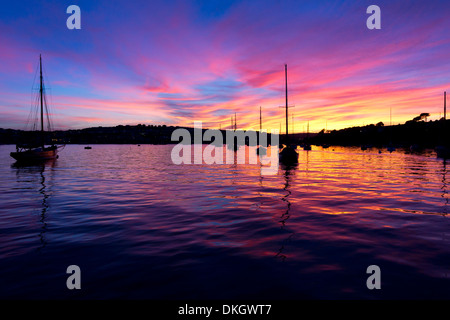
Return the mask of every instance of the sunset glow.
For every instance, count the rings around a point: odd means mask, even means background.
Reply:
[[[288,64],[289,105],[293,105],[294,132],[303,132],[309,120],[311,132],[326,128],[337,129],[382,121],[389,125],[389,114],[392,107],[392,123],[403,123],[423,112],[431,113],[431,120],[438,119],[443,109],[443,91],[449,91],[450,60],[449,1],[375,1],[382,11],[382,30],[368,30],[366,26],[366,9],[373,1],[153,1],[77,1],[55,1],[12,2],[0,12],[0,128],[24,129],[31,102],[32,87],[40,53],[43,58],[45,72],[56,129],[80,128],[126,124],[156,124],[192,126],[194,121],[203,121],[204,127],[228,129],[230,125],[230,117],[237,112],[237,127],[243,129],[259,129],[259,107],[262,106],[263,128],[277,130],[284,121],[284,111],[278,107],[284,105],[284,63]],[[81,8],[82,30],[66,29],[66,7],[75,3]]]

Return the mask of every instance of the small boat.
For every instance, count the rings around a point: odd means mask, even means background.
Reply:
[[[229,150],[233,150],[234,152],[238,151],[240,146],[239,143],[240,143],[239,139],[236,139],[234,144],[234,141],[227,141],[226,145]],[[233,121],[233,117],[231,117],[231,131],[232,129],[235,133],[237,129],[237,127],[236,112],[234,118],[234,124]]]
[[[240,146],[239,145],[239,139],[236,139],[236,143],[235,144],[233,140],[233,143],[227,141],[227,147],[229,150],[238,151]],[[233,117],[231,117],[231,127],[236,133],[237,127],[236,113],[235,112],[234,121],[234,125],[233,122]]]
[[[449,159],[450,159],[450,146],[447,139],[443,139],[447,141],[441,141],[441,143],[435,147],[435,151],[438,158]],[[445,127],[447,122],[446,117],[446,92],[444,92],[444,118],[443,116],[444,124],[444,129]],[[445,128],[442,133],[442,136],[445,137]]]
[[[410,152],[419,152],[423,150],[422,146],[421,146],[418,144],[414,144],[410,146]]]
[[[449,159],[450,159],[450,148],[442,145],[435,147],[435,151],[438,158]]]
[[[267,153],[267,148],[261,145],[256,149],[256,153],[259,155],[266,155]],[[260,127],[259,136],[261,139],[262,123],[262,115],[261,106],[260,109]]]
[[[89,146],[85,146],[87,147],[84,147],[84,149],[91,149],[93,148]]]
[[[389,143],[388,148],[387,146],[387,151],[389,151],[391,153],[395,151],[395,148],[392,143],[392,107],[390,107],[390,129],[389,127],[390,131],[389,132],[391,140]]]
[[[387,152],[388,151],[391,153],[395,151],[396,150],[394,146],[391,144],[389,144],[387,148]]]
[[[260,146],[256,149],[256,153],[259,155],[267,155],[267,148],[263,147],[264,146]]]
[[[287,64],[285,64],[285,85],[286,115],[286,147],[285,147],[280,151],[279,156],[279,161],[285,165],[296,164],[298,163],[298,158],[299,154],[298,153],[295,149],[291,147],[288,141],[289,140],[288,129],[288,98],[287,77]]]
[[[298,153],[295,149],[290,146],[286,146],[280,151],[279,156],[279,161],[284,164],[294,164],[298,163],[298,158],[299,154]]]
[[[58,158],[57,151],[58,153],[58,146],[54,145],[47,147],[30,147],[23,145],[16,145],[16,152],[11,152],[10,155],[16,160],[22,162],[32,162],[42,160],[49,160]]]
[[[45,146],[44,116],[44,107],[46,111],[45,117],[49,122],[49,114],[45,96],[45,92],[42,73],[42,59],[40,55],[39,61],[40,71],[40,77],[39,102],[38,107],[40,107],[40,130],[36,138],[40,138],[39,139],[26,143],[16,144],[16,152],[11,152],[10,156],[19,162],[32,162],[49,160],[58,158],[58,150],[64,147],[64,145],[59,145],[53,144],[49,146]]]
[[[311,149],[311,145],[308,143],[309,139],[309,122],[308,120],[307,129],[307,133],[306,142],[304,143],[303,150],[308,151],[312,150]]]

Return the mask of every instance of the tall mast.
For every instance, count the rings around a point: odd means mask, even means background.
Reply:
[[[260,133],[262,130],[262,119],[261,106],[260,107]]]
[[[444,92],[444,120],[446,120],[446,92]]]
[[[44,147],[44,130],[43,111],[43,84],[42,67],[42,63],[41,54],[40,57],[40,104],[41,118],[40,116],[41,124],[41,133],[42,143]]]
[[[286,142],[288,139],[288,95],[287,78],[287,64],[285,64],[285,90],[286,108]]]
[[[237,126],[236,117],[236,112],[235,114],[235,126],[234,124],[235,132],[237,130]]]

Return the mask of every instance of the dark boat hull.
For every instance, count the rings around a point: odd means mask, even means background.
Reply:
[[[261,146],[257,148],[256,153],[259,155],[266,155],[267,153],[267,149],[265,147]]]
[[[286,147],[282,149],[279,154],[279,161],[284,164],[294,164],[298,163],[298,159],[299,155],[297,151],[294,149],[290,147]]]
[[[436,153],[438,158],[449,159],[450,159],[450,149],[449,147],[441,146],[437,146],[435,149]]]
[[[54,148],[56,149],[46,150],[29,150],[16,152],[12,152],[10,153],[11,157],[18,161],[23,162],[30,162],[48,160],[57,158],[58,149]]]

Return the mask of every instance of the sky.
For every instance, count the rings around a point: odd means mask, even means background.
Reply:
[[[263,129],[284,129],[285,115],[284,111],[285,99],[284,64],[288,65],[289,113],[289,125],[296,132],[305,132],[308,121],[311,132],[326,128],[330,130],[381,122],[397,124],[411,119],[423,112],[429,112],[433,121],[443,115],[443,91],[450,91],[450,1],[372,0],[345,1],[261,0],[220,1],[216,0],[145,0],[31,1],[1,1],[0,20],[0,128],[24,129],[36,91],[36,73],[41,53],[43,61],[45,80],[54,128],[63,129],[140,124],[193,126],[193,121],[202,121],[205,128],[230,128],[230,119],[236,112],[238,129],[259,129],[259,108],[262,107]],[[377,4],[381,10],[381,30],[366,28],[367,6]],[[74,4],[81,8],[81,30],[68,30],[66,8]]]

